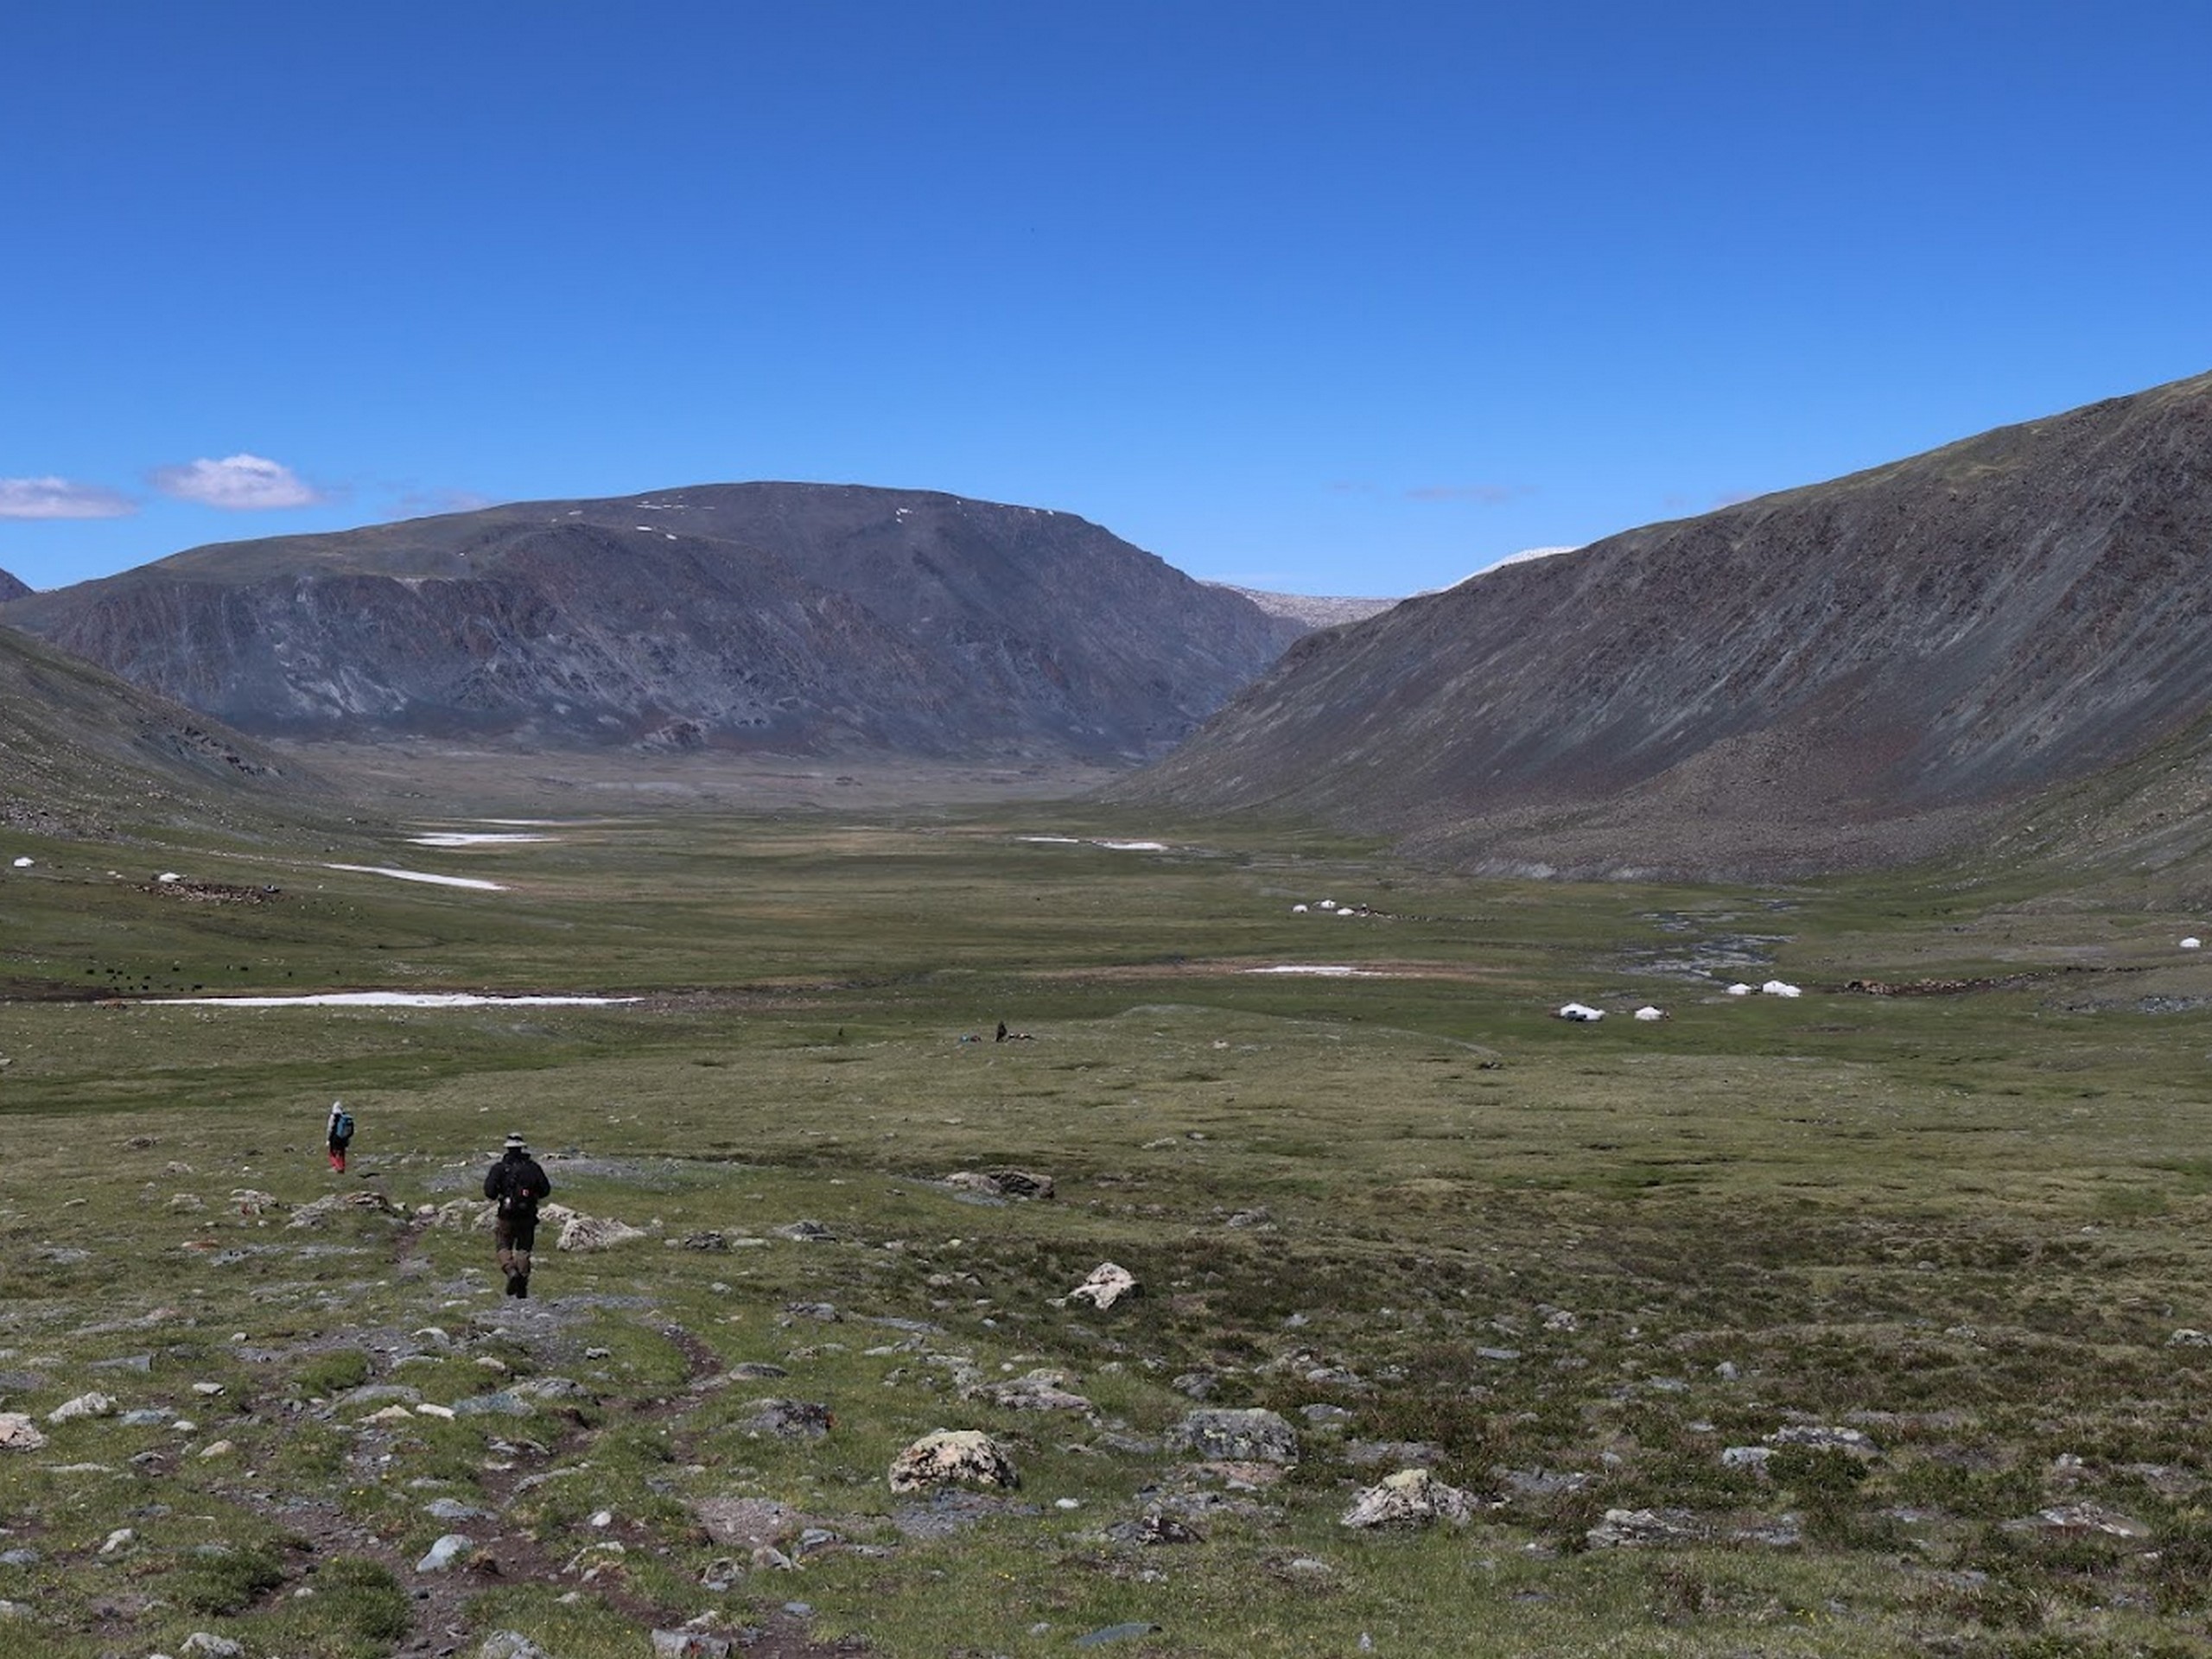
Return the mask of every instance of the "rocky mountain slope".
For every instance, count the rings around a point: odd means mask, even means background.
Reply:
[[[77,837],[126,835],[138,828],[186,826],[255,835],[327,804],[326,786],[310,772],[251,740],[9,627],[0,627],[0,826],[29,835]]]
[[[2212,696],[2212,374],[1980,436],[1869,472],[1496,569],[1345,630],[1313,636],[1167,761],[1125,784],[1126,797],[1199,811],[1268,808],[1375,832],[1478,869],[1771,874],[1903,860],[1960,843],[2005,808],[2109,768],[2190,726]]]
[[[1230,593],[1198,583],[1079,517],[919,492],[766,482],[700,486],[616,499],[524,504],[345,532],[199,548],[107,580],[15,601],[0,615],[132,680],[256,733],[357,737],[402,733],[550,745],[1127,758],[1162,752],[1264,669],[1303,628]]]
[[[0,569],[0,603],[26,595],[33,591],[28,585],[7,571]]]
[[[1318,596],[1276,593],[1219,584],[1256,604],[1270,615],[1289,619],[1309,629],[1335,626],[1363,620],[1390,608],[1398,601],[1388,598]]]

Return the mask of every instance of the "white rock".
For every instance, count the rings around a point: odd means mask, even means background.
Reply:
[[[1462,1524],[1474,1515],[1474,1501],[1468,1494],[1438,1479],[1427,1468],[1410,1468],[1392,1474],[1377,1485],[1363,1491],[1341,1518],[1341,1525],[1356,1529],[1422,1526],[1441,1521]]]
[[[1116,1263],[1108,1261],[1094,1269],[1083,1283],[1069,1293],[1069,1300],[1088,1300],[1102,1311],[1110,1307],[1121,1300],[1138,1294],[1139,1287],[1133,1274]]]
[[[0,1449],[29,1451],[39,1449],[46,1444],[46,1437],[26,1413],[0,1413]]]
[[[101,1417],[114,1414],[118,1404],[113,1398],[101,1392],[92,1391],[67,1401],[48,1414],[46,1420],[49,1425],[58,1425],[81,1418]]]
[[[1726,994],[1732,996],[1745,996],[1752,994],[1753,988],[1749,983],[1737,982],[1726,987]]]
[[[1774,979],[1764,982],[1759,988],[1762,994],[1788,998],[1796,998],[1802,995],[1801,988],[1778,979]]]
[[[1665,1020],[1668,1016],[1664,1011],[1655,1006],[1647,1005],[1634,1011],[1633,1018],[1639,1021],[1656,1021]]]
[[[562,1251],[582,1252],[604,1249],[648,1236],[645,1230],[613,1218],[575,1216],[568,1220],[559,1233],[556,1248]]]
[[[467,1550],[474,1547],[474,1540],[465,1535],[449,1534],[437,1538],[428,1553],[416,1564],[418,1573],[442,1571],[449,1567]]]
[[[2200,950],[2203,945],[2201,938],[2193,936],[2185,938],[2179,941],[2179,948],[2184,950]]]
[[[910,1445],[894,1459],[887,1477],[893,1491],[909,1492],[950,1484],[1003,1487],[1018,1486],[1019,1476],[1004,1451],[985,1433],[972,1430],[938,1430]]]

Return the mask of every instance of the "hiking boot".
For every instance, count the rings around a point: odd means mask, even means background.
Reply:
[[[505,1280],[505,1294],[511,1297],[518,1297],[524,1294],[524,1281],[520,1275],[510,1274]]]
[[[514,1294],[517,1297],[527,1299],[529,1293],[527,1275],[518,1275],[514,1281]]]

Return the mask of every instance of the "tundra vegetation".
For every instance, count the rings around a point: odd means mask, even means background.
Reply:
[[[643,811],[536,829],[547,841],[430,850],[368,825],[286,841],[145,832],[125,845],[14,836],[0,877],[0,1403],[23,1443],[0,1452],[0,1656],[176,1654],[203,1632],[259,1659],[477,1651],[512,1630],[556,1659],[642,1655],[658,1630],[768,1653],[1051,1655],[1122,1626],[1108,1649],[1134,1654],[2192,1654],[2212,1651],[2212,1487],[2202,1426],[2212,1367],[2212,1165],[2202,1093],[2212,968],[2176,945],[2204,923],[2107,885],[2094,901],[1964,866],[1759,890],[1472,882],[1309,833],[1008,804],[906,813]],[[475,1185],[510,1128],[531,1137],[568,1209],[642,1236],[563,1252],[547,1223],[530,1300],[503,1298]],[[225,1009],[151,998],[359,988],[634,995],[613,1007]],[[1020,1484],[893,1491],[893,1460],[936,1429],[987,1434]],[[1362,1494],[1414,1467],[1465,1498],[1430,1525],[1345,1526]],[[1213,1446],[1192,1413],[1274,1412],[1294,1445]],[[502,892],[436,888],[321,868],[335,861],[491,877]],[[321,1156],[325,1112],[340,1096],[360,1125],[345,1176]],[[1103,1308],[1067,1294],[1110,1261],[1141,1288]],[[945,1178],[1010,1168],[1051,1178],[1048,1198]],[[1778,976],[1805,988],[1797,1000],[1722,994]],[[1571,999],[1614,1016],[1590,1025],[1551,1017]]]

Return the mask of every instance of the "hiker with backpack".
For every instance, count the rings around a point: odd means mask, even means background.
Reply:
[[[342,1173],[346,1171],[347,1149],[354,1132],[353,1119],[344,1108],[342,1101],[333,1101],[327,1127],[327,1140],[329,1161],[333,1171]]]
[[[551,1191],[550,1180],[540,1165],[529,1154],[524,1136],[511,1133],[505,1139],[502,1157],[488,1169],[482,1186],[485,1198],[497,1202],[494,1232],[498,1263],[506,1277],[505,1294],[526,1299],[539,1204]]]

